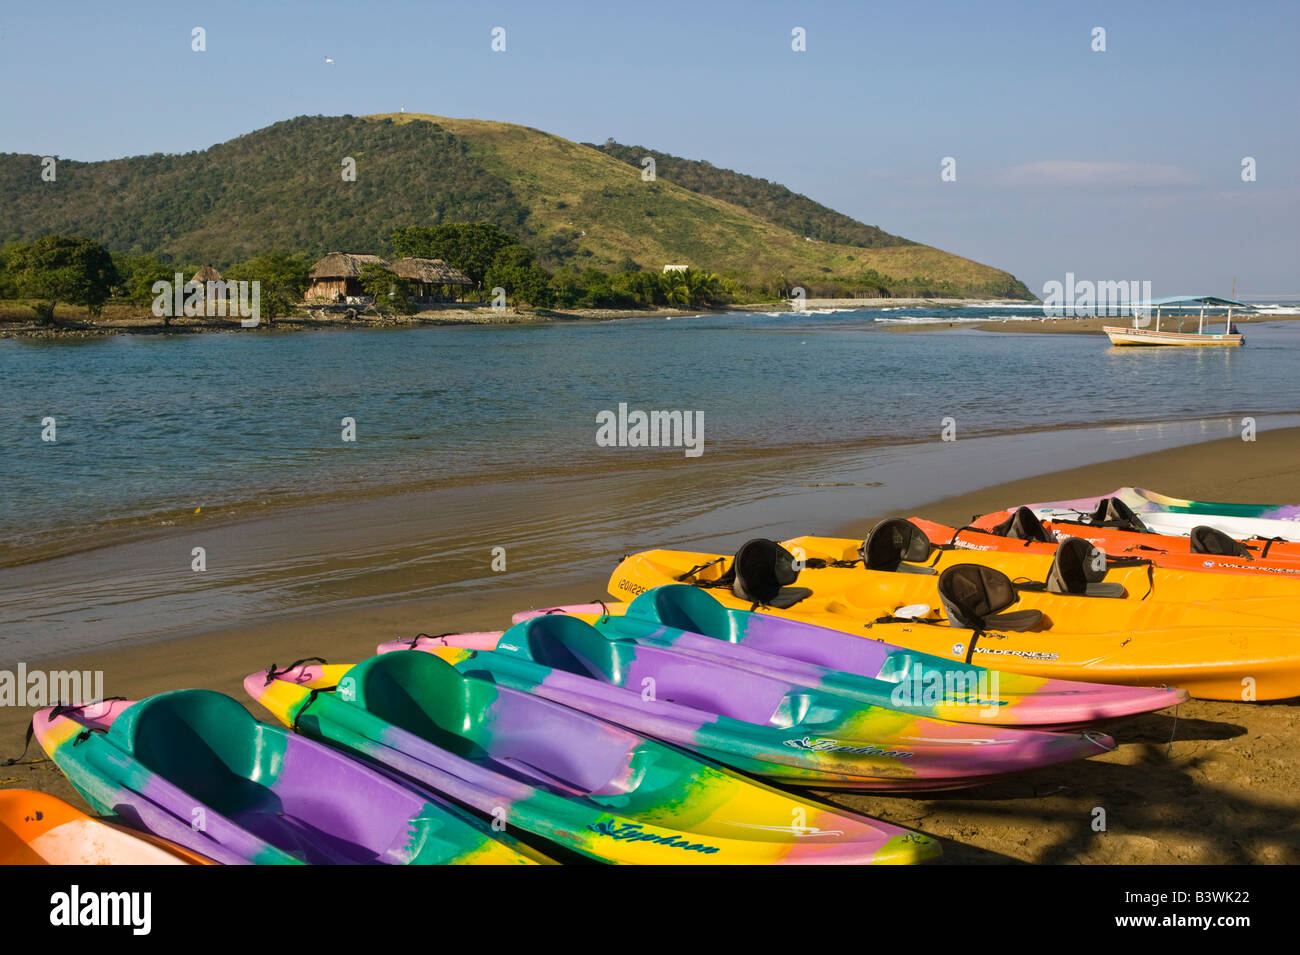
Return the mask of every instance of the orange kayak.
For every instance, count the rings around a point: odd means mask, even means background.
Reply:
[[[915,517],[911,519],[935,545],[951,545],[960,549],[1044,555],[1053,555],[1059,540],[1068,536],[1085,539],[1113,558],[1141,558],[1166,569],[1300,579],[1300,543],[1279,541],[1239,540],[1208,534],[1192,538],[1061,521],[1039,521],[1026,507],[1015,510],[1000,511],[977,517],[967,527],[957,528]]]
[[[213,864],[210,860],[153,836],[132,831],[109,822],[89,816],[57,797],[32,790],[0,790],[0,865],[166,865]]]

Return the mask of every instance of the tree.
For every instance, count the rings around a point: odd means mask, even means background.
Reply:
[[[688,270],[678,270],[674,269],[660,274],[660,284],[665,302],[671,306],[690,306],[690,288],[688,280]]]
[[[689,307],[697,307],[712,304],[726,300],[730,294],[722,280],[714,273],[687,268],[663,273],[658,277],[664,301],[669,305]]]
[[[114,297],[139,304],[148,304],[156,297],[152,290],[155,282],[162,281],[173,282],[177,270],[186,275],[193,274],[164,263],[152,254],[133,255],[123,254],[114,254],[113,259],[118,275],[118,280],[113,290]]]
[[[612,278],[611,285],[616,292],[626,293],[635,305],[650,307],[664,304],[665,300],[659,275],[653,272],[636,270],[637,271],[621,271]]]
[[[546,271],[535,264],[535,254],[529,249],[520,245],[514,245],[503,249],[498,253],[485,277],[487,288],[501,287],[505,289],[508,296],[516,301],[536,307],[548,307],[554,302],[554,293],[550,283],[551,277]]]
[[[18,297],[17,286],[13,275],[8,266],[11,251],[21,244],[14,242],[0,248],[0,299],[13,299]]]
[[[394,312],[404,314],[411,314],[416,310],[411,300],[411,282],[387,268],[373,263],[362,266],[357,279],[364,292],[374,298],[374,305],[380,312]]]
[[[471,278],[481,288],[487,273],[499,253],[508,247],[520,245],[516,237],[493,225],[486,223],[452,222],[430,227],[412,226],[394,231],[390,237],[390,243],[397,257],[417,257],[442,259]]]
[[[686,284],[688,292],[688,300],[692,306],[708,305],[724,301],[730,296],[724,282],[715,273],[698,271],[687,269],[684,274]]]
[[[230,267],[224,275],[227,280],[259,282],[260,317],[270,322],[277,318],[290,314],[300,301],[310,281],[309,276],[311,263],[298,254],[270,253],[249,259]]]
[[[561,308],[568,308],[576,306],[583,301],[588,291],[585,287],[578,272],[570,267],[562,267],[553,273],[550,281],[554,306]]]
[[[90,315],[98,315],[118,278],[111,256],[102,246],[91,240],[74,236],[50,235],[31,242],[9,247],[6,264],[18,294],[23,297],[42,300],[31,306],[41,324],[54,324],[54,308],[60,302],[85,306]]]

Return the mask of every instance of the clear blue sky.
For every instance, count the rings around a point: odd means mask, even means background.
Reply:
[[[810,3],[731,2],[571,3],[320,2],[77,2],[25,4],[4,0],[0,17],[1,151],[89,159],[196,150],[294,115],[411,111],[519,122],[583,142],[617,138],[771,179],[884,229],[1008,269],[1037,291],[1049,279],[1152,280],[1155,294],[1228,292],[1235,274],[1241,296],[1300,295],[1300,4],[1285,0],[1238,5],[1215,2],[997,2],[898,0]],[[1257,161],[1257,182],[1242,182],[1241,161],[1249,155]],[[941,159],[955,157],[957,182],[940,182]],[[190,51],[194,26],[207,30],[207,52]],[[491,29],[506,28],[506,52],[491,52]],[[791,51],[792,28],[806,28],[807,52]],[[1107,52],[1091,51],[1093,27],[1105,28]]]

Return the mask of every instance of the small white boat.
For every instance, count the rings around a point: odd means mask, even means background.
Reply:
[[[1120,346],[1239,346],[1244,344],[1245,336],[1236,331],[1232,323],[1232,311],[1233,307],[1248,308],[1247,304],[1211,296],[1173,296],[1152,301],[1141,308],[1145,311],[1155,308],[1154,328],[1138,325],[1136,316],[1134,326],[1104,326],[1103,330],[1113,345]],[[1204,331],[1207,307],[1227,307],[1226,330],[1220,333]],[[1181,307],[1188,304],[1200,304],[1200,311],[1197,332],[1182,332]],[[1163,307],[1179,306],[1179,331],[1161,330]]]

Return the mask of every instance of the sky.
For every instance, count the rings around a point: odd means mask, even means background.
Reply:
[[[613,138],[770,179],[873,226],[1011,271],[1039,295],[1048,280],[1151,281],[1154,295],[1230,293],[1235,276],[1238,297],[1300,299],[1300,2],[1290,0],[1247,3],[1141,0],[1123,2],[860,0],[856,2],[608,2],[456,3],[394,1],[293,3],[271,0],[26,3],[0,0],[0,150],[85,160],[198,150],[292,116],[419,112],[521,123],[585,143]],[[493,29],[504,28],[505,51],[492,51]],[[206,50],[191,49],[196,26],[205,30]],[[1254,181],[1243,181],[1243,161],[1253,159]],[[793,50],[800,27],[806,49]]]

